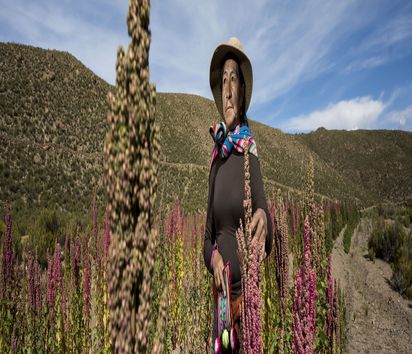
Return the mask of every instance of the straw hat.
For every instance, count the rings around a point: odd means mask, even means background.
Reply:
[[[222,78],[221,76],[222,72],[221,71],[224,64],[223,60],[224,60],[227,54],[231,53],[236,57],[245,82],[245,114],[249,106],[252,94],[253,80],[253,76],[252,67],[250,61],[244,52],[242,45],[238,38],[232,36],[227,43],[223,43],[217,46],[212,57],[210,68],[210,85],[218,111],[222,117],[224,117],[223,113],[222,92],[221,82]]]

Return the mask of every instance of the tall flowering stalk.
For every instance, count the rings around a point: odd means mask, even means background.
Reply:
[[[88,324],[90,320],[90,283],[89,264],[87,252],[86,255],[84,261],[84,289],[85,309],[85,313],[86,323]],[[86,252],[88,251],[86,247]]]
[[[341,301],[343,302],[340,289],[337,283],[336,279],[335,278],[334,289],[334,297],[333,301],[334,307],[333,306],[334,318],[334,337],[333,352],[337,353],[341,352],[341,348],[343,341],[343,339],[341,342],[341,336],[343,332],[341,328],[342,323],[344,324],[345,323],[345,319],[341,320]]]
[[[166,215],[164,229],[170,240],[174,242],[175,241],[174,237],[178,235],[183,235],[183,228],[182,228],[184,216],[181,209],[180,202],[179,198],[176,195],[175,201],[170,212]]]
[[[50,318],[53,323],[54,320],[54,315],[55,293],[55,283],[53,273],[53,259],[48,250],[47,251],[47,265],[48,263],[47,270],[47,303],[48,305]]]
[[[88,250],[93,258],[98,259],[98,255],[99,249],[98,251],[99,244],[98,235],[97,214],[96,199],[96,195],[94,192],[93,195],[91,206],[92,222],[91,228],[90,245],[90,249]]]
[[[165,217],[164,231],[167,237],[166,241],[167,249],[167,262],[169,269],[167,276],[170,288],[169,295],[169,311],[168,332],[170,333],[171,349],[175,349],[182,340],[185,333],[182,329],[182,309],[183,301],[182,303],[184,272],[185,268],[184,263],[185,260],[184,253],[182,221],[184,213],[180,205],[179,198],[176,197],[171,209]]]
[[[332,258],[330,255],[329,258],[327,277],[326,299],[327,305],[326,328],[326,332],[329,342],[329,347],[331,351],[333,349],[334,335],[335,330],[334,307],[335,306],[334,302],[335,298],[334,287],[334,281],[333,281],[331,265]]]
[[[288,245],[289,235],[288,212],[288,204],[283,202],[283,198],[279,195],[275,204],[276,206],[273,215],[275,260],[276,264],[275,270],[276,272],[276,280],[278,288],[278,299],[280,318],[279,339],[279,352],[284,353],[285,316],[287,304],[288,288],[289,262]]]
[[[304,211],[304,215],[307,215],[310,227],[311,249],[311,255],[312,257],[311,262],[317,272],[320,262],[320,255],[318,254],[318,250],[320,247],[321,239],[320,241],[319,236],[317,228],[318,215],[319,211],[317,206],[315,202],[315,192],[314,185],[315,187],[314,176],[314,162],[313,157],[314,156],[310,155],[308,164],[308,168],[305,180],[305,188]]]
[[[274,309],[273,304],[278,303],[276,287],[276,277],[274,277],[272,272],[276,265],[276,261],[275,252],[271,252],[269,256],[265,260],[262,281],[262,294],[263,302],[262,325],[262,332],[263,350],[265,353],[269,351],[272,346],[274,336],[278,327],[277,328],[278,313]],[[277,220],[276,213],[277,208],[276,203],[276,192],[273,198],[269,201],[268,208],[271,220],[273,221],[273,236],[276,237]]]
[[[149,27],[150,0],[130,0],[127,20],[128,30],[131,41],[125,53],[121,46],[118,50],[116,69],[116,86],[113,93],[108,94],[109,111],[108,116],[109,129],[107,134],[104,148],[105,162],[105,182],[107,194],[112,239],[109,251],[109,270],[108,303],[110,314],[110,328],[113,352],[147,352],[150,315],[151,290],[158,234],[154,226],[154,208],[157,190],[160,147],[159,140],[159,129],[155,121],[155,86],[149,82],[149,50],[151,38]],[[161,342],[163,331],[156,338]]]
[[[3,267],[1,277],[2,275],[1,284],[4,293],[9,292],[12,287],[13,281],[13,260],[12,237],[12,224],[10,212],[10,208],[8,205],[6,209],[5,222],[5,227],[6,225],[3,252]]]
[[[325,231],[323,203],[316,207],[316,218],[314,221],[315,225],[315,229],[314,246],[316,257],[314,264],[317,273],[319,278],[325,278],[326,274],[326,259],[327,259],[325,242],[326,243]]]
[[[109,252],[110,242],[110,233],[109,216],[109,212],[107,207],[106,206],[105,229],[105,259],[107,260]]]
[[[293,308],[293,338],[292,349],[293,353],[314,353],[313,347],[315,328],[315,301],[317,297],[316,282],[316,274],[311,267],[310,227],[308,217],[306,217],[304,225],[304,259],[300,269],[296,272],[295,282]]]
[[[300,220],[300,214],[298,205],[295,203],[293,203],[292,206],[291,210],[292,228],[292,235],[295,236],[297,235],[298,231],[299,224]]]
[[[241,270],[241,282],[243,298],[241,306],[241,323],[240,338],[241,352],[247,354],[258,353],[262,353],[262,332],[261,309],[261,296],[260,283],[262,278],[260,265],[263,258],[262,249],[253,241],[250,227],[252,216],[252,205],[248,148],[245,148],[244,159],[245,187],[244,212],[245,214],[245,227],[240,219],[240,227],[236,232],[236,236],[238,244],[238,254]]]
[[[53,260],[53,275],[54,285],[56,289],[60,286],[61,280],[61,271],[60,252],[60,247],[59,243],[55,240],[55,246]]]
[[[77,228],[76,233],[75,240],[71,240],[70,251],[71,274],[72,289],[73,288],[78,290],[80,279],[81,256],[81,249],[79,233]]]
[[[304,215],[309,215],[309,223],[313,223],[315,215],[316,204],[315,203],[315,193],[314,170],[314,164],[313,155],[309,155],[308,168],[305,178],[305,185],[304,208]]]
[[[29,255],[28,258],[27,270],[28,284],[28,294],[30,306],[31,310],[36,312],[41,310],[41,300],[42,296],[40,279],[41,277],[41,270],[36,257]]]
[[[26,346],[35,352],[41,351],[41,340],[42,332],[39,328],[39,324],[41,324],[42,314],[41,312],[42,308],[41,274],[41,269],[36,257],[29,253],[27,257],[27,266],[26,270],[27,276],[27,296],[28,302],[27,313],[23,315],[25,318],[27,332],[33,334],[26,341]]]
[[[280,197],[277,203],[278,207],[275,214],[276,215],[274,220],[275,230],[274,240],[275,244],[276,270],[276,278],[278,286],[278,292],[280,308],[280,312],[283,320],[285,310],[288,291],[288,274],[289,272],[288,267],[289,263],[288,252],[288,244],[289,234],[287,214],[287,207],[283,203]]]
[[[0,281],[0,352],[12,352],[17,350],[17,345],[15,333],[17,307],[15,300],[17,300],[16,293],[18,289],[16,285],[19,279],[14,277],[14,264],[12,244],[12,223],[9,204],[7,205],[5,219],[5,231],[3,249],[3,255],[1,264]]]

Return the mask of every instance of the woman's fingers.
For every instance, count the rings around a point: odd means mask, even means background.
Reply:
[[[261,220],[260,220],[257,226],[256,232],[254,236],[254,239],[256,239],[257,245],[259,247],[260,247],[265,244],[265,239],[266,237],[264,227],[264,222]]]
[[[225,297],[226,295],[226,290],[224,286],[224,280],[223,273],[223,269],[219,270],[218,270],[216,275],[215,276],[215,283],[216,287],[218,290],[222,290],[224,294]]]
[[[259,219],[259,222],[258,222],[256,231],[255,236],[259,241],[260,242],[261,242],[263,237],[264,231],[264,223],[262,219]]]
[[[223,268],[221,272],[220,271],[221,287],[222,288],[225,298],[226,296],[226,289],[224,285]]]
[[[252,235],[253,235],[255,227],[256,227],[256,223],[254,218],[253,217],[250,225],[250,231]]]
[[[254,243],[254,247],[258,248],[260,253],[263,255],[265,254],[265,247],[266,235],[267,231],[265,229],[264,220],[260,219],[257,226],[255,234],[254,234],[252,242]]]
[[[215,285],[218,290],[222,290],[224,294],[225,297],[226,295],[226,289],[224,285],[224,281],[223,270],[224,272],[223,260],[219,260],[216,266],[216,268],[214,272],[214,277]]]
[[[252,217],[252,219],[250,225],[250,233],[251,231],[252,235],[254,235],[254,231],[256,227],[259,220],[258,212],[257,214],[256,211]]]
[[[266,221],[266,215],[264,211],[265,210],[258,208],[260,209],[257,209],[252,218],[250,225],[250,231],[252,234],[253,238],[258,237],[258,240],[259,239],[266,236],[267,230],[266,231],[267,226]],[[263,237],[262,235],[263,232]]]
[[[215,285],[218,290],[223,290],[223,291],[226,297],[224,286],[223,270],[224,270],[223,260],[221,256],[218,252],[216,252],[215,257],[216,264],[214,268],[214,277]]]
[[[216,289],[220,289],[220,278],[217,271],[216,273],[215,271],[214,278]]]

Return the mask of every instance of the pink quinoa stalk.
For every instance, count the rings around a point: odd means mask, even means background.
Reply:
[[[97,216],[96,199],[96,194],[94,194],[93,197],[92,205],[93,223],[93,232],[94,242],[97,242],[98,237],[98,233]]]
[[[334,289],[334,301],[333,299],[334,307],[334,326],[335,348],[335,352],[339,352],[341,348],[340,347],[341,332],[340,321],[340,307],[339,303],[340,299],[340,289],[337,283],[336,279],[335,278]]]
[[[62,312],[64,327],[64,332],[67,333],[69,328],[69,320],[68,305],[67,292],[66,288],[63,283],[61,288],[62,292],[61,302],[62,308]]]
[[[49,309],[49,313],[52,320],[53,320],[54,316],[55,293],[55,286],[53,274],[53,260],[49,253],[48,249],[47,251],[47,260],[48,264],[47,275],[47,302]]]
[[[76,275],[76,265],[75,256],[76,248],[75,241],[73,240],[71,240],[70,245],[70,261],[71,279],[72,283],[73,287],[74,287]]]
[[[103,265],[103,261],[105,257],[105,237],[104,234],[101,238],[99,235],[98,240],[98,249],[96,262],[97,264],[99,275],[101,270]]]
[[[40,265],[38,261],[38,258],[37,251],[35,257],[34,262],[35,266],[34,279],[34,288],[36,296],[35,300],[36,302],[36,309],[41,312],[42,304],[42,296],[41,275],[41,269]]]
[[[87,321],[88,323],[90,319],[90,286],[89,271],[89,267],[87,259],[85,262],[84,271],[84,283],[85,303],[85,314]]]
[[[279,207],[275,214],[273,221],[275,235],[274,239],[276,264],[276,278],[279,291],[278,290],[281,318],[283,322],[284,316],[286,306],[286,302],[288,290],[288,268],[289,264],[288,257],[288,245],[289,231],[286,205],[283,204],[279,197]]]
[[[75,238],[71,243],[70,257],[71,263],[71,276],[72,288],[77,290],[80,282],[80,278],[81,260],[81,243],[79,233],[77,228],[76,230],[76,234]]]
[[[180,233],[181,220],[180,213],[180,205],[178,197],[176,197],[175,201],[171,209],[167,218],[166,217],[167,223],[166,228],[168,237],[173,241],[174,241],[175,236]]]
[[[326,327],[326,333],[329,340],[330,348],[333,348],[333,339],[335,323],[334,318],[334,281],[332,276],[331,267],[331,261],[332,259],[330,255],[328,266],[327,281],[326,296],[327,304],[328,310],[327,308]]]
[[[86,234],[83,239],[83,243],[82,256],[83,260],[84,280],[84,286],[85,308],[85,315],[88,322],[90,315],[90,284],[89,263],[89,259],[88,238]]]
[[[34,258],[29,252],[27,263],[28,283],[28,294],[30,307],[33,311],[36,307],[36,303],[35,284],[35,275],[34,262]]]
[[[315,301],[317,297],[316,282],[316,273],[311,270],[310,236],[310,227],[308,217],[306,217],[304,225],[304,257],[302,267],[296,272],[294,293],[293,312],[293,332],[292,353],[313,353],[313,347],[315,327]]]
[[[53,266],[53,278],[55,286],[56,290],[57,289],[61,282],[61,272],[60,253],[60,247],[58,242],[56,240],[55,243],[54,257]]]
[[[238,253],[241,269],[241,280],[243,299],[241,310],[241,319],[240,342],[241,352],[247,354],[258,353],[262,353],[262,333],[261,310],[261,295],[260,291],[261,271],[260,265],[263,258],[262,252],[253,241],[249,226],[252,218],[252,205],[250,181],[249,160],[248,150],[246,147],[245,152],[245,162],[244,166],[245,176],[245,198],[244,202],[245,218],[245,227],[243,228],[242,220],[240,220],[240,227],[236,232],[236,236],[238,244]]]
[[[179,227],[183,242],[184,241],[186,240],[185,223],[185,215],[183,211],[183,209],[181,209],[180,220],[180,225]]]
[[[32,311],[39,311],[41,308],[41,286],[40,282],[41,270],[37,260],[37,255],[35,257],[30,254],[28,256],[27,268],[28,282],[28,292],[29,304]]]
[[[109,218],[109,214],[108,207],[106,207],[106,211],[105,228],[105,255],[106,259],[108,258],[110,243],[110,231]]]
[[[3,281],[4,291],[7,291],[11,289],[13,281],[13,260],[12,237],[12,224],[9,205],[7,205],[6,210],[5,222],[6,226],[4,243],[3,252]]]

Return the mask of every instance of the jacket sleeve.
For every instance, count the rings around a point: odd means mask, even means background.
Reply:
[[[215,243],[216,235],[213,219],[212,201],[211,198],[213,190],[214,184],[214,176],[216,164],[214,164],[210,172],[209,177],[208,200],[206,222],[204,233],[204,247],[203,251],[204,259],[205,264],[210,273],[213,274],[213,270],[210,263],[213,247]]]
[[[265,196],[264,189],[259,160],[255,155],[249,153],[250,165],[250,172],[252,195],[252,210],[253,214],[259,207],[265,211],[267,219],[267,234],[266,238],[265,249],[267,256],[269,255],[272,249],[273,239],[273,229],[271,217],[268,208]]]

